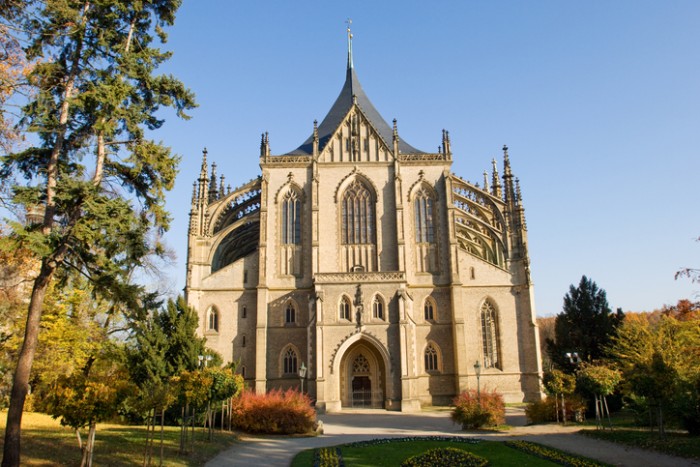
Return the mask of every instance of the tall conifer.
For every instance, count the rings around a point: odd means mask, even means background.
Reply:
[[[116,302],[138,303],[139,288],[129,285],[129,272],[140,265],[146,256],[164,251],[157,241],[159,233],[168,228],[169,216],[164,207],[164,193],[173,187],[178,160],[164,145],[149,139],[147,132],[158,128],[164,123],[158,112],[161,107],[172,107],[180,117],[187,118],[185,111],[195,106],[193,95],[174,77],[155,74],[156,68],[171,56],[157,47],[167,39],[162,28],[173,24],[180,0],[47,0],[26,3],[27,59],[38,63],[29,77],[34,92],[31,101],[24,107],[22,123],[25,131],[35,133],[38,144],[22,152],[3,157],[0,176],[4,182],[13,181],[14,202],[24,206],[43,207],[45,214],[41,223],[27,227],[15,225],[15,237],[41,257],[41,267],[34,283],[29,305],[25,336],[14,377],[5,436],[3,466],[17,466],[20,462],[20,426],[46,290],[59,268],[78,270],[92,281],[96,292]]]

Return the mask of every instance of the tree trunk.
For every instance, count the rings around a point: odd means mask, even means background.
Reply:
[[[562,400],[562,421],[565,426],[567,422],[567,417],[565,401],[565,397],[563,393],[562,394],[561,396]]]
[[[35,280],[29,306],[24,338],[14,375],[7,418],[2,467],[18,467],[20,463],[20,441],[21,423],[24,405],[28,391],[29,380],[40,329],[40,322],[45,294],[55,271],[55,263],[46,257],[42,262],[42,266],[39,275]]]
[[[96,422],[92,421],[89,426],[89,430],[81,462],[81,467],[92,467],[93,459],[94,444],[96,428]]]
[[[22,413],[28,390],[28,384],[39,332],[39,325],[46,291],[60,260],[55,255],[43,258],[40,274],[35,280],[28,310],[25,335],[15,371],[8,410],[3,454],[2,467],[19,467],[20,461],[21,445],[20,441]],[[58,177],[58,159],[63,147],[69,114],[70,102],[79,70],[83,43],[81,35],[77,41],[70,72],[67,78],[59,116],[59,129],[56,136],[56,140],[46,167],[46,189],[45,212],[42,233],[47,236],[52,230],[56,208],[55,193]],[[81,16],[81,23],[85,19],[91,3],[86,0]]]
[[[160,436],[160,456],[159,465],[161,466],[163,465],[164,447],[164,418],[165,408],[161,408],[161,412],[160,417],[161,415]]]

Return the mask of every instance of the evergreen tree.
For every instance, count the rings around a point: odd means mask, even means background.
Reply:
[[[611,341],[616,329],[624,319],[623,311],[618,308],[617,312],[613,313],[608,304],[605,291],[599,288],[595,282],[583,276],[577,288],[571,285],[569,291],[564,298],[563,311],[557,315],[555,322],[555,339],[547,339],[547,349],[552,362],[559,368],[571,374],[575,369],[566,353],[577,353],[581,361],[590,362],[598,360],[604,356],[606,347]]]
[[[0,181],[13,184],[13,202],[21,206],[41,206],[45,212],[42,223],[29,226],[14,225],[14,235],[21,245],[31,249],[41,261],[29,302],[25,335],[14,375],[5,436],[3,466],[18,466],[20,461],[20,425],[39,329],[45,294],[56,273],[65,268],[79,271],[91,280],[95,293],[114,303],[125,303],[132,309],[139,308],[141,288],[130,284],[131,271],[150,254],[162,254],[164,249],[158,242],[158,233],[168,228],[169,216],[164,207],[164,192],[172,188],[179,159],[166,147],[149,139],[146,132],[160,127],[164,121],[157,116],[160,107],[173,107],[179,116],[186,117],[185,111],[194,106],[193,96],[175,77],[154,75],[155,69],[171,56],[152,44],[167,40],[162,28],[173,24],[181,0],[46,0],[42,2],[24,2],[23,26],[28,44],[25,50],[28,61],[40,60],[29,75],[32,97],[22,110],[22,129],[36,134],[37,146],[1,158]],[[4,20],[7,10],[0,8]]]

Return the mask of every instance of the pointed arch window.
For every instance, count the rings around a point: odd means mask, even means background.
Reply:
[[[430,298],[425,299],[424,310],[424,319],[427,321],[434,321],[435,319],[435,305],[434,301]]]
[[[296,353],[292,347],[288,347],[285,352],[283,356],[283,373],[286,375],[296,375],[297,371],[297,362],[298,358]]]
[[[219,328],[219,314],[217,308],[212,307],[208,310],[207,317],[207,331],[218,332]]]
[[[372,244],[375,240],[375,216],[372,195],[365,185],[356,179],[350,185],[344,193],[342,201],[342,213],[341,240],[342,244]]]
[[[290,189],[285,195],[282,201],[281,208],[281,243],[287,245],[301,243],[301,202],[298,193],[294,190]]]
[[[416,194],[414,203],[415,217],[415,225],[416,243],[434,243],[434,202],[433,198],[425,189],[421,189]]]
[[[372,305],[372,313],[373,318],[381,320],[385,320],[384,313],[384,304],[381,298],[377,295],[375,295]]]
[[[340,302],[339,307],[339,319],[350,321],[351,319],[351,314],[350,312],[351,308],[350,301],[347,297],[343,297]]]
[[[426,372],[435,372],[439,371],[439,353],[437,349],[435,344],[429,343],[425,350],[424,355],[424,363]]]
[[[285,310],[285,324],[292,324],[296,323],[296,310],[294,304],[291,302],[289,302],[286,307]]]
[[[500,339],[498,321],[498,315],[496,310],[492,303],[485,301],[481,308],[481,314],[482,342],[485,368],[502,368],[500,350]]]

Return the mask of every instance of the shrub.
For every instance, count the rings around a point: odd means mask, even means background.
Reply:
[[[447,448],[439,448],[431,449],[423,453],[411,457],[402,462],[401,467],[420,467],[449,466],[480,467],[490,465],[486,459],[468,452],[455,448],[445,447]]]
[[[457,396],[453,401],[454,408],[451,413],[452,422],[461,424],[463,429],[476,429],[486,426],[494,426],[505,423],[505,407],[503,396],[495,391],[482,391],[479,397],[476,390],[468,390]]]
[[[257,394],[252,391],[244,391],[240,397],[234,400],[232,413],[235,428],[251,433],[280,434],[307,433],[313,430],[316,416],[309,397],[293,389],[285,391],[279,390],[272,390],[265,394]]]
[[[555,397],[547,397],[546,399],[529,404],[525,410],[528,421],[533,424],[551,422],[557,421],[557,406],[560,410],[559,419],[561,418],[561,398],[557,405]],[[572,421],[576,420],[577,413],[581,415],[585,414],[586,406],[584,402],[579,396],[574,395],[566,398],[566,412],[567,420]]]
[[[545,446],[535,443],[519,440],[514,441],[506,441],[505,444],[510,447],[535,456],[555,463],[560,465],[572,467],[596,467],[604,465],[596,461],[583,458],[560,451],[556,449]]]
[[[331,448],[322,448],[315,450],[314,463],[314,467],[339,467],[344,464],[341,457],[339,448],[329,447]]]

